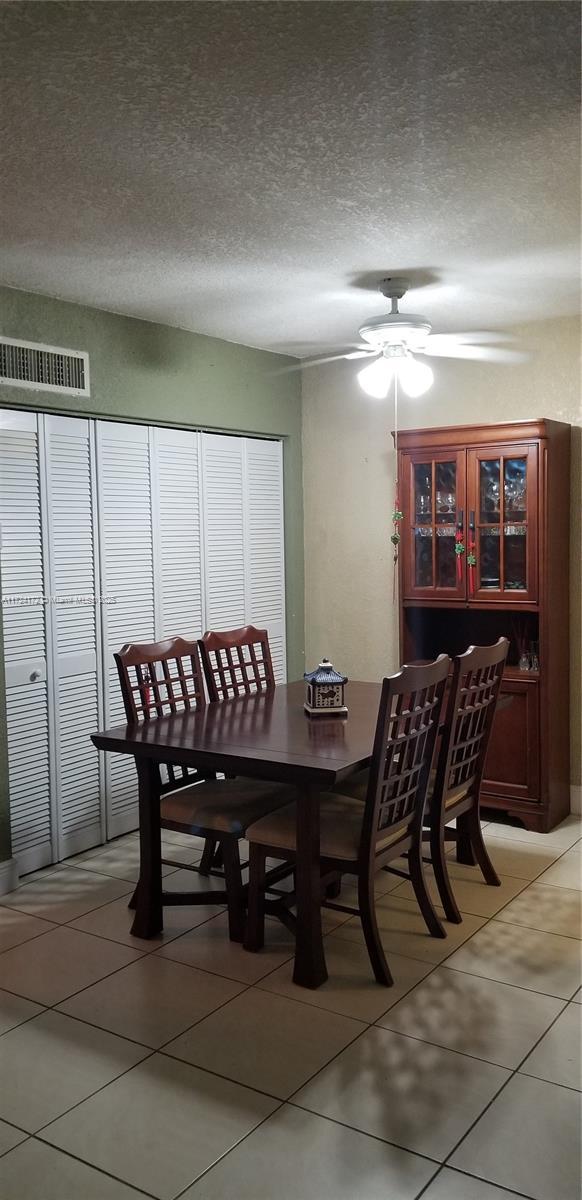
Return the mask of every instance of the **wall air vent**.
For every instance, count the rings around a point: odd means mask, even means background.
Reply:
[[[89,355],[85,352],[71,350],[5,337],[0,334],[0,383],[40,391],[58,392],[79,396],[89,396]]]

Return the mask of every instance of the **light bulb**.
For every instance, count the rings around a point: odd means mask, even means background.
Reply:
[[[433,384],[434,378],[432,369],[426,364],[409,355],[398,360],[398,379],[407,395],[411,398],[417,398],[424,394]]]
[[[384,399],[388,394],[393,374],[393,367],[391,362],[381,355],[376,361],[359,371],[357,376],[359,384],[368,395],[376,399]]]

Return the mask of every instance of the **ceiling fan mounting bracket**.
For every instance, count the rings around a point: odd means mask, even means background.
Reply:
[[[387,299],[394,300],[400,300],[410,288],[410,282],[407,278],[398,276],[390,276],[382,280],[378,285],[378,289]]]

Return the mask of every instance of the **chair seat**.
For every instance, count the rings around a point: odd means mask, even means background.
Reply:
[[[364,768],[359,771],[355,772],[340,784],[337,785],[337,794],[348,796],[363,802],[365,801],[368,787],[369,772],[369,768]]]
[[[171,826],[202,837],[208,833],[232,835],[238,837],[244,836],[248,826],[262,818],[274,810],[288,804],[295,794],[293,788],[271,782],[238,777],[234,780],[205,781],[162,796],[160,806],[162,825]]]
[[[447,796],[445,800],[445,810],[453,807],[463,799],[469,793],[470,783],[465,783],[452,790]],[[427,793],[427,811],[430,807],[436,780],[436,769],[430,771],[429,783]]]
[[[364,810],[360,802],[352,797],[329,792],[321,795],[320,814],[320,853],[322,858],[356,861],[359,853]],[[246,835],[249,841],[294,852],[296,848],[296,831],[297,809],[295,802],[279,809],[248,827]],[[407,836],[408,829],[390,830],[384,837],[380,832],[376,844],[377,853]]]
[[[355,773],[337,787],[341,789],[341,793],[363,802],[365,801],[367,792],[369,773],[368,768]],[[452,791],[447,797],[445,803],[445,809],[453,807],[468,794],[469,784],[463,784]],[[427,794],[427,809],[430,805],[436,778],[436,770],[431,770]]]

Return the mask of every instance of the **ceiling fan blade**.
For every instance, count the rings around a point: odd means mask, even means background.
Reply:
[[[432,337],[423,348],[415,349],[414,353],[429,357],[441,357],[477,361],[485,361],[501,363],[518,363],[527,361],[528,355],[522,352],[506,348],[489,345],[452,344],[444,345],[440,344],[432,346]]]
[[[376,357],[381,351],[371,350],[364,350],[350,351],[339,354],[324,356],[313,359],[307,359],[299,360],[291,366],[282,368],[272,373],[275,375],[279,375],[296,371],[336,361],[348,359],[356,359],[366,357]]]
[[[506,333],[489,331],[458,331],[458,332],[439,334],[431,334],[427,340],[427,344],[433,345],[442,344],[442,346],[456,344],[485,344],[506,343],[514,340],[512,336]]]

